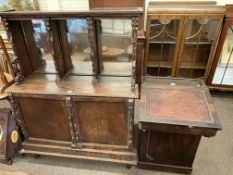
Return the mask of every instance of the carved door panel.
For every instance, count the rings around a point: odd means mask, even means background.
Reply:
[[[71,141],[71,138],[69,126],[69,121],[67,116],[66,105],[65,101],[63,100],[47,99],[27,97],[16,97],[17,109],[20,109],[21,113],[17,112],[20,116],[19,116],[23,122],[26,127],[23,127],[24,132],[24,136],[25,134],[30,138],[35,138],[52,140],[63,141],[67,141],[67,142]]]
[[[89,101],[76,101],[77,116],[75,121],[78,121],[80,129],[80,139],[81,143],[94,143],[98,144],[119,145],[127,145],[128,137],[128,121],[126,104],[123,102],[119,102]]]

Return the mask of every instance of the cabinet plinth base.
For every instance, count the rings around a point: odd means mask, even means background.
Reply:
[[[68,146],[48,145],[42,145],[26,143],[23,143],[23,147],[20,151],[21,153],[39,155],[54,156],[58,157],[73,158],[91,160],[96,160],[100,161],[117,163],[129,165],[136,165],[137,163],[137,159],[136,152],[124,151],[119,151],[103,150],[105,149],[100,150],[92,148],[86,148],[74,149]]]
[[[146,162],[139,162],[138,165],[139,168],[146,169],[156,170],[160,171],[171,172],[178,173],[191,174],[192,170],[192,167],[191,167],[175,166],[163,164],[148,163]]]

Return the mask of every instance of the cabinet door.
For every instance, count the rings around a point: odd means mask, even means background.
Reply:
[[[220,87],[233,88],[233,20],[227,20],[225,23],[224,28],[222,32],[218,47],[216,53],[212,68],[211,67],[210,76],[208,82],[209,85],[217,87],[217,86]]]
[[[19,111],[16,113],[20,113],[21,117],[22,123],[24,123],[27,135],[23,135],[27,138],[35,138],[47,140],[53,140],[66,142],[70,142],[71,140],[71,136],[69,126],[69,121],[67,115],[66,105],[64,100],[60,100],[45,98],[20,97],[15,97],[18,108]]]
[[[163,166],[167,165],[172,166],[176,166],[191,167],[194,160],[195,156],[200,140],[201,136],[197,135],[181,134],[169,132],[164,132],[153,130],[143,130],[145,131],[140,131],[140,150],[139,161],[142,162],[146,162],[151,164],[155,163],[156,164],[162,164]]]
[[[177,58],[177,54],[179,47],[180,40],[183,23],[183,17],[177,16],[162,15],[160,16],[148,16],[147,31],[146,55],[145,60],[145,65],[144,72],[150,75],[159,76],[169,76],[174,75],[175,67]]]
[[[89,144],[94,144],[94,145],[98,144],[107,145],[112,146],[110,145],[127,146],[128,144],[128,140],[129,136],[128,131],[129,126],[128,123],[129,121],[127,109],[127,104],[123,101],[114,102],[98,101],[76,101],[76,105],[77,115],[75,116],[75,120],[79,125],[80,137],[80,141],[82,145]]]
[[[222,21],[222,17],[216,16],[187,16],[185,22],[185,27],[184,34],[182,40],[183,43],[181,47],[179,56],[179,60],[177,65],[176,76],[192,78],[207,77],[209,70],[210,64],[212,63],[214,52],[216,45],[216,43],[221,26]]]

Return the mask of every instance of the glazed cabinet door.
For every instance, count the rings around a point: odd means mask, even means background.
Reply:
[[[177,59],[181,34],[182,30],[184,17],[180,16],[164,15],[154,15],[152,16],[148,16],[147,22],[146,51],[144,69],[144,74],[147,74],[155,76],[174,76],[175,71],[175,67]]]
[[[208,85],[215,88],[219,87],[220,88],[233,89],[233,40],[233,20],[226,20],[224,26],[216,53],[214,61],[211,69],[210,74],[208,81]]]
[[[182,43],[180,50],[178,62],[176,72],[176,76],[180,77],[195,78],[204,77],[206,81],[206,79],[209,73],[210,67],[212,63],[216,45],[221,27],[222,23],[222,16],[213,16],[215,15],[207,16],[193,16],[189,15],[191,16],[186,16],[183,34],[181,39]]]

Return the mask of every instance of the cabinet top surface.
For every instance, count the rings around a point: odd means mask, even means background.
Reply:
[[[140,122],[161,123],[179,125],[195,126],[199,127],[216,128],[216,129],[221,128],[220,124],[217,117],[208,89],[202,80],[195,80],[187,79],[189,80],[179,79],[147,79],[142,86],[142,93],[141,98],[138,102],[140,119],[139,118]]]
[[[66,18],[85,17],[125,17],[138,16],[142,15],[143,11],[144,10],[140,7],[130,7],[128,8],[105,8],[89,10],[75,11],[10,11],[0,12],[0,16],[2,17],[13,18],[22,18],[20,19],[29,18],[43,18],[47,17],[54,18]]]
[[[58,95],[79,96],[102,97],[108,97],[131,98],[138,98],[138,86],[136,86],[135,90],[131,92],[131,81],[130,77],[106,77],[102,76],[97,82],[94,77],[90,76],[67,76],[60,80],[58,79],[56,75],[48,74],[33,74],[25,79],[20,85],[13,85],[6,90],[6,92],[15,94],[19,94],[50,95]]]
[[[167,1],[169,2],[150,2],[148,6],[148,14],[172,14],[221,14],[223,15],[225,11],[225,7],[223,6],[219,6],[213,1],[208,2],[208,1],[201,2],[191,1],[183,1],[173,2]]]

